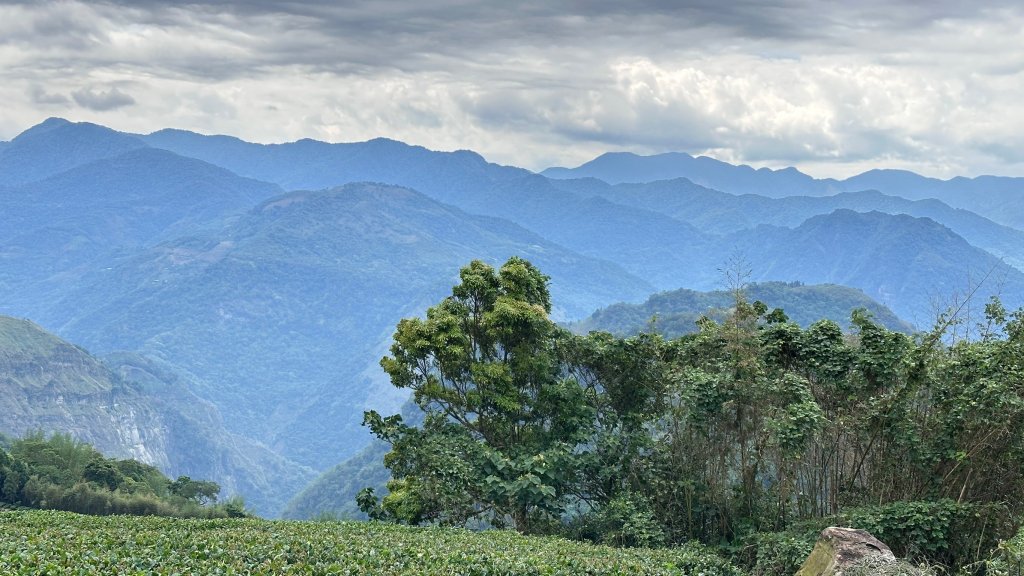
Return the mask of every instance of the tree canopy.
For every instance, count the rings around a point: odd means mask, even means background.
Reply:
[[[747,301],[741,285],[735,288],[733,306],[725,319],[698,318],[696,332],[670,340],[646,332],[625,339],[596,331],[584,336],[572,335],[550,321],[546,277],[523,259],[513,258],[498,270],[478,261],[464,268],[450,296],[418,318],[400,321],[390,354],[380,362],[396,386],[409,388],[426,417],[421,427],[368,411],[365,421],[392,449],[384,458],[393,475],[383,502],[364,490],[359,504],[374,517],[412,523],[509,525],[523,532],[549,532],[620,545],[654,545],[699,540],[709,543],[767,542],[760,536],[815,522],[853,518],[889,536],[896,549],[921,551],[946,564],[962,564],[1011,534],[1024,514],[1024,314],[1009,312],[994,300],[976,341],[948,339],[946,319],[933,332],[914,336],[887,330],[862,310],[853,311],[849,333],[828,319],[800,328],[782,310]]]
[[[573,457],[571,449],[584,439],[590,417],[584,389],[564,372],[561,352],[568,333],[549,320],[551,305],[546,276],[522,258],[511,258],[498,271],[478,260],[463,268],[451,295],[427,311],[426,319],[406,319],[399,322],[390,354],[380,362],[396,386],[413,390],[414,400],[427,414],[423,428],[404,427],[399,416],[383,418],[371,411],[365,418],[375,434],[395,445],[387,460],[395,479],[383,504],[385,513],[410,522],[437,520],[460,523],[479,516],[497,525],[506,522],[525,531],[535,517],[562,513],[568,477],[563,472],[573,469],[562,464]]]

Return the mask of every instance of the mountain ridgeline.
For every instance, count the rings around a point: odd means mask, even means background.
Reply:
[[[792,170],[758,170],[682,155],[648,158],[614,154],[574,170],[531,171],[493,164],[472,151],[438,152],[385,139],[339,145],[309,140],[269,145],[175,130],[132,135],[92,124],[50,118],[0,146],[0,314],[26,319],[104,359],[94,370],[114,375],[108,386],[84,371],[71,379],[90,389],[78,396],[21,382],[0,432],[14,434],[34,427],[68,431],[113,454],[142,456],[172,474],[189,468],[243,495],[260,514],[276,516],[305,482],[369,445],[370,436],[361,424],[364,409],[397,410],[406,399],[378,368],[399,319],[418,316],[458,281],[459,267],[474,258],[495,264],[517,255],[549,274],[555,321],[628,333],[658,314],[657,324],[685,327],[695,315],[723,306],[717,296],[692,294],[686,308],[659,308],[670,294],[721,289],[723,265],[738,255],[748,265],[754,290],[777,286],[764,300],[804,325],[825,316],[844,323],[852,308],[867,308],[885,326],[901,330],[928,329],[944,306],[973,293],[971,311],[998,294],[1010,309],[1024,303],[1024,208],[1019,179],[933,180],[905,173],[875,172],[842,181],[821,181]],[[111,407],[132,405],[137,423]],[[66,414],[69,397],[83,403]]]
[[[958,177],[946,180],[925,177],[908,171],[875,169],[843,180],[813,178],[793,168],[773,170],[767,168],[755,169],[745,165],[737,166],[706,157],[695,157],[682,153],[672,153],[644,156],[628,153],[607,153],[574,169],[550,168],[541,173],[546,176],[558,179],[594,178],[610,184],[629,183],[644,183],[683,178],[705,187],[733,194],[753,194],[777,198],[795,196],[827,196],[843,192],[874,190],[912,200],[936,199],[955,207],[972,211],[1019,230],[1024,223],[1024,178],[985,176],[973,178]]]

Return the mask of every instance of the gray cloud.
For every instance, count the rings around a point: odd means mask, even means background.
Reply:
[[[106,90],[91,88],[82,88],[71,93],[72,97],[77,104],[83,107],[96,111],[107,111],[114,110],[135,104],[135,99],[131,96],[123,92],[116,87]]]
[[[29,89],[29,97],[32,103],[43,105],[65,105],[70,102],[67,96],[57,93],[48,93],[42,86],[34,85]]]
[[[345,141],[386,136],[441,149],[474,148],[492,159],[534,168],[583,161],[610,148],[646,152],[680,150],[775,166],[794,164],[838,174],[875,162],[946,176],[954,173],[1007,172],[1024,163],[1024,149],[999,143],[1017,142],[1024,131],[1024,113],[1017,104],[1024,79],[1024,12],[1017,2],[964,2],[899,0],[832,3],[808,0],[756,1],[689,0],[468,2],[461,0],[323,3],[311,0],[39,2],[0,1],[0,96],[12,105],[0,113],[0,126],[27,125],[41,117],[39,107],[61,105],[60,96],[70,93],[91,120],[138,132],[173,126],[208,132],[225,132],[264,142],[311,137]],[[139,100],[128,117],[120,110]]]

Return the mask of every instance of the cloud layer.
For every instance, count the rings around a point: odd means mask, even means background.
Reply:
[[[846,176],[870,167],[902,167],[938,176],[1024,173],[1024,17],[1016,1],[970,6],[961,2],[871,1],[843,7],[821,2],[686,1],[490,2],[389,0],[331,6],[316,1],[94,2],[0,2],[0,139],[6,139],[52,114],[143,133],[169,126],[269,142],[310,137],[338,142],[385,136],[438,149],[472,148],[497,161],[538,169],[551,165],[575,165],[609,149],[645,153],[679,150],[765,166],[795,165],[818,176]]]

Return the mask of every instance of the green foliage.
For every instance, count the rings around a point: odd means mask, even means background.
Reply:
[[[646,333],[623,339],[602,332],[570,337],[529,321],[513,324],[489,317],[501,280],[477,264],[464,270],[463,283],[424,319],[400,323],[392,356],[383,361],[396,385],[413,388],[428,418],[422,427],[407,427],[400,418],[367,414],[367,424],[394,449],[384,458],[394,475],[390,495],[379,504],[365,492],[361,500],[375,517],[412,523],[431,522],[461,525],[477,517],[498,525],[511,516],[514,527],[627,546],[673,544],[694,540],[724,547],[755,574],[791,574],[810,550],[824,521],[866,529],[902,555],[955,569],[983,561],[999,539],[1010,536],[1024,514],[1024,340],[1024,312],[1008,313],[993,302],[984,339],[953,342],[942,325],[930,334],[914,336],[888,330],[862,309],[851,313],[852,333],[827,319],[802,328],[759,301],[749,302],[742,286],[733,288],[731,312],[720,321],[701,317],[698,332],[670,340]],[[491,361],[499,338],[532,345],[528,362]],[[510,443],[512,431],[524,431],[525,442]],[[564,402],[541,403],[544,397],[566,398]]]
[[[1018,576],[1024,573],[1024,528],[1022,528],[1011,538],[999,542],[998,546],[993,550],[988,558],[973,566],[967,567],[977,573],[983,573],[989,576]]]
[[[589,514],[585,515],[570,527],[570,533],[578,537],[610,545],[630,547],[655,547],[664,545],[666,540],[665,532],[651,507],[651,503],[640,495],[623,493],[617,496],[611,501]]]
[[[662,576],[742,576],[740,571],[699,544],[661,550],[612,548],[571,542],[559,538],[523,537],[508,531],[473,532],[436,528],[416,529],[379,523],[275,522],[251,519],[191,520],[161,518],[89,517],[60,512],[0,512],[0,572],[6,575],[53,574],[83,575],[152,573],[167,574],[327,574],[428,576],[458,574],[462,575],[533,576],[564,574]]]
[[[220,491],[220,486],[213,482],[207,481],[200,481],[194,480],[187,476],[181,476],[171,483],[168,488],[171,493],[187,500],[202,504],[206,504],[215,502]]]
[[[763,532],[752,534],[744,538],[742,545],[739,549],[734,560],[742,567],[748,569],[751,576],[787,576],[796,574],[813,549],[822,527],[815,526],[814,530],[809,531],[792,528],[781,532]]]
[[[460,283],[452,289],[452,295],[427,311],[426,319],[406,319],[399,322],[390,355],[380,361],[396,387],[412,389],[414,401],[427,415],[422,428],[407,427],[398,415],[385,418],[368,411],[364,420],[376,436],[393,444],[385,460],[394,477],[381,507],[395,519],[413,524],[429,521],[458,525],[477,517],[498,526],[510,523],[520,531],[563,512],[574,469],[572,448],[587,436],[592,417],[583,387],[563,374],[559,346],[569,336],[548,318],[551,306],[546,277],[522,258],[512,257],[498,271],[477,260],[460,270]]]
[[[996,548],[1001,537],[1006,537],[1013,532],[1015,523],[1005,506],[964,503],[945,499],[936,501],[920,501],[896,502],[880,506],[854,508],[842,513],[836,522],[866,530],[889,546],[898,557],[919,558],[953,567],[967,566],[984,560],[989,551]]]
[[[172,482],[154,467],[131,460],[106,459],[89,445],[75,440],[68,435],[57,434],[47,437],[39,432],[11,442],[10,453],[0,448],[0,502],[24,507],[63,510],[99,515],[115,514],[210,517],[243,516],[247,514],[241,501],[231,500],[219,506],[207,506],[215,501],[220,488],[215,482],[195,481],[183,476]]]

